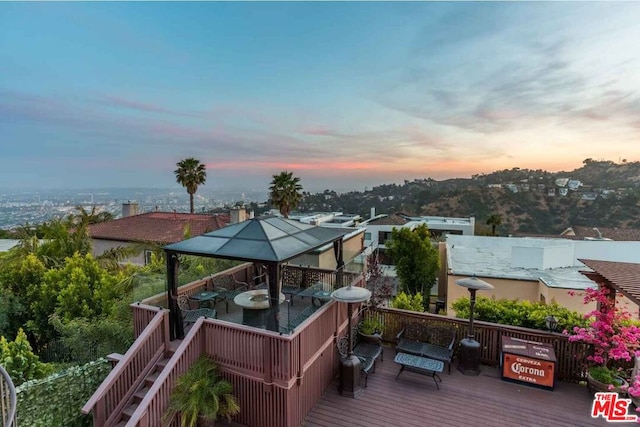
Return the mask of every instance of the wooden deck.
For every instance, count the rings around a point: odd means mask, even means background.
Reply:
[[[507,426],[600,426],[611,425],[601,418],[595,419],[590,418],[591,400],[585,386],[559,381],[554,392],[513,383],[501,381],[499,369],[483,366],[481,375],[477,377],[463,375],[457,371],[455,360],[450,376],[445,372],[440,375],[442,379],[439,391],[431,377],[404,371],[396,381],[399,366],[393,362],[394,350],[385,346],[384,362],[378,362],[375,373],[369,375],[368,386],[360,397],[354,399],[340,396],[337,391],[337,380],[329,387],[307,416],[304,426],[310,427],[349,426],[413,426],[420,427],[428,425],[449,426],[453,427],[469,425],[502,427]]]

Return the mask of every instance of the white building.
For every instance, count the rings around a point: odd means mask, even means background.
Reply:
[[[455,284],[456,279],[475,275],[494,285],[495,289],[491,291],[480,292],[480,296],[548,302],[554,300],[564,307],[581,312],[591,311],[596,306],[587,306],[583,304],[581,291],[595,286],[594,282],[583,275],[579,271],[590,271],[578,259],[640,263],[640,241],[569,240],[565,239],[471,236],[448,235],[446,242],[446,256],[447,280],[446,292],[440,296],[446,298],[448,308],[457,299],[469,294],[468,290]],[[629,312],[638,314],[638,306],[627,300]],[[575,295],[571,296],[568,291],[574,291]]]
[[[463,218],[440,217],[430,216],[411,217],[406,215],[392,214],[375,215],[375,210],[372,208],[372,215],[370,219],[359,225],[366,228],[364,239],[364,243],[365,247],[371,246],[384,252],[386,241],[391,238],[391,233],[394,228],[401,228],[405,227],[412,230],[422,224],[426,224],[433,237],[438,237],[449,234],[466,235],[473,235],[475,228],[475,217]]]

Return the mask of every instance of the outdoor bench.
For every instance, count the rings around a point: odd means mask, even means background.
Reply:
[[[441,361],[448,365],[448,372],[450,375],[455,339],[455,331],[451,329],[439,326],[428,326],[424,324],[413,322],[405,325],[403,329],[398,333],[397,337],[396,353],[402,353],[411,354],[434,360]]]

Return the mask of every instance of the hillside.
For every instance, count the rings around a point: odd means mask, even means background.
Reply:
[[[501,235],[519,232],[542,234],[558,234],[571,225],[629,228],[640,228],[640,162],[620,163],[587,159],[579,169],[554,173],[541,170],[532,170],[515,168],[474,176],[470,179],[455,179],[440,181],[429,179],[406,181],[402,185],[394,184],[382,185],[365,192],[354,192],[339,194],[329,190],[313,195],[307,193],[299,208],[303,211],[341,211],[360,214],[367,219],[372,206],[379,213],[403,212],[418,215],[457,216],[475,216],[481,233],[488,216],[499,213],[504,221],[499,229]],[[567,179],[574,180],[575,189],[568,189]]]

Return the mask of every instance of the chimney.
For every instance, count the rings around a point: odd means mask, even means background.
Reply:
[[[371,207],[370,212],[370,219],[374,218],[376,214],[376,210],[375,207]]]
[[[244,207],[235,207],[230,210],[230,224],[233,224],[245,221],[247,218],[247,213]]]
[[[129,201],[127,203],[123,203],[122,206],[122,216],[123,218],[131,216],[134,216],[139,214],[139,206],[137,202],[133,202]]]

